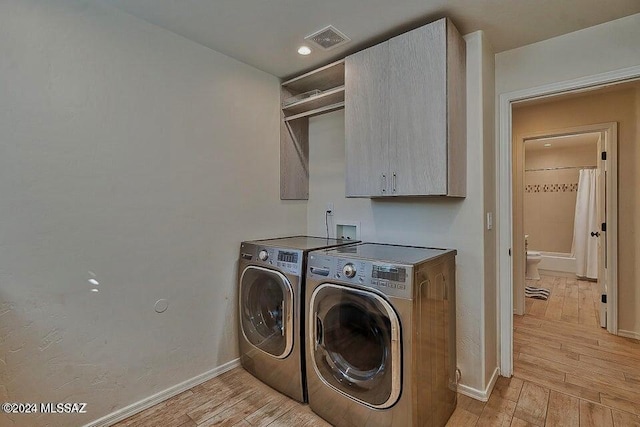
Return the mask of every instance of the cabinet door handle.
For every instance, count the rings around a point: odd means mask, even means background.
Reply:
[[[385,193],[386,191],[387,183],[386,178],[386,174],[382,174],[382,193]]]
[[[396,173],[394,172],[392,176],[392,190],[395,194],[396,190]]]

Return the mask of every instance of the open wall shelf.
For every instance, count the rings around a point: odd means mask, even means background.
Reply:
[[[345,91],[344,85],[324,91],[319,94],[293,103],[282,107],[287,121],[298,118],[313,115],[326,110],[328,106],[330,110],[332,110],[344,107]]]
[[[307,200],[309,195],[308,148],[308,118],[344,108],[345,102],[345,91],[344,84],[345,64],[344,60],[340,60],[283,82],[281,86],[281,139],[280,150],[281,168],[280,181],[281,200]],[[316,95],[285,105],[285,100],[310,91],[319,91]]]
[[[339,86],[344,85],[345,60],[343,59],[288,80],[282,83],[282,87],[287,88],[290,92],[297,93],[302,93],[310,90],[317,89],[322,91]]]

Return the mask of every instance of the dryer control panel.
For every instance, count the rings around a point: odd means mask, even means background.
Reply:
[[[258,265],[262,265],[276,267],[283,272],[292,274],[297,276],[301,275],[303,254],[301,250],[277,248],[244,243],[241,245],[240,256],[241,260],[249,261]]]
[[[329,256],[318,253],[310,253],[308,259],[307,278],[319,281],[324,279],[328,282],[353,284],[359,287],[374,288],[386,295],[408,299],[412,298],[412,289],[413,267],[405,265],[398,265],[381,262]]]

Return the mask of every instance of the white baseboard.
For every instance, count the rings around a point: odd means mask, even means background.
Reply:
[[[638,340],[640,340],[640,333],[632,331],[622,330],[619,329],[618,331],[618,335],[626,338],[630,338]]]
[[[123,408],[109,414],[101,418],[88,423],[83,427],[105,427],[110,426],[118,422],[185,391],[224,373],[240,365],[240,360],[237,358],[220,366],[183,382],[175,385]]]
[[[496,367],[485,390],[479,390],[462,384],[458,384],[457,391],[462,394],[477,400],[484,402],[488,401],[497,380],[500,372],[498,367]]]

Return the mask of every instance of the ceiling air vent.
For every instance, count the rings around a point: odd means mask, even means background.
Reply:
[[[330,50],[337,47],[349,42],[350,40],[348,37],[334,27],[330,25],[312,34],[305,37],[305,41],[306,40],[315,44],[324,50]]]

